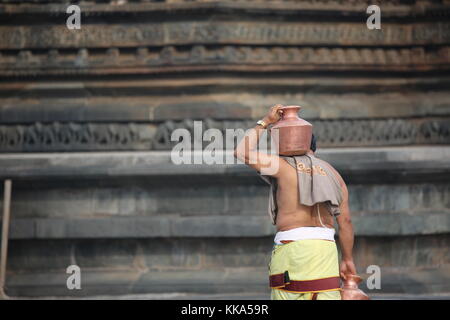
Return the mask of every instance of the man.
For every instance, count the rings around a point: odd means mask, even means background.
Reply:
[[[353,229],[350,216],[347,187],[342,178],[330,164],[315,157],[315,140],[313,136],[310,150],[303,156],[288,157],[260,152],[256,149],[260,137],[266,128],[279,120],[282,106],[276,104],[254,128],[249,130],[235,149],[235,156],[258,172],[265,181],[271,184],[269,212],[278,231],[275,237],[275,243],[269,267],[269,275],[272,299],[305,300],[309,299],[328,300],[341,300],[339,276],[345,280],[347,274],[356,274],[352,255],[353,241]],[[339,267],[337,248],[334,239],[334,221],[332,217],[336,217],[339,227],[339,238],[342,256]]]

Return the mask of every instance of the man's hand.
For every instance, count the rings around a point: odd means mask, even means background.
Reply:
[[[280,104],[271,107],[271,108],[267,114],[263,119],[264,122],[268,125],[275,123],[279,120],[283,111],[281,110],[280,109],[284,106]]]
[[[290,166],[287,162],[283,160],[277,155],[264,152],[257,150],[258,141],[261,135],[266,130],[262,130],[261,126],[258,123],[255,127],[247,131],[245,135],[237,146],[234,152],[234,156],[243,162],[256,170],[261,174],[278,178],[281,172],[286,172]],[[277,104],[270,109],[266,116],[262,119],[265,123],[266,127],[278,121],[282,112],[281,108],[284,107],[280,104]]]
[[[342,260],[340,266],[340,277],[345,280],[346,279],[346,275],[356,274],[356,269],[353,260]]]

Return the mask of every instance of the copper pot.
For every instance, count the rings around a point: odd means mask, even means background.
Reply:
[[[281,108],[282,112],[281,118],[271,129],[271,135],[279,154],[286,156],[301,155],[306,154],[310,147],[312,135],[312,125],[308,122],[298,117],[298,111],[302,108],[299,106],[286,106]]]
[[[368,300],[370,299],[363,291],[358,288],[358,284],[362,281],[361,277],[357,275],[346,275],[346,278],[343,282],[342,288],[341,295],[342,300]]]

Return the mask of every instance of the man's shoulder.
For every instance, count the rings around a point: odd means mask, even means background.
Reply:
[[[317,159],[318,159],[320,163],[329,168],[335,175],[339,180],[341,183],[345,184],[344,181],[341,176],[339,172],[328,162],[322,159],[316,158]]]
[[[322,159],[316,157],[316,158],[319,162],[320,163],[321,163],[332,169],[333,171],[338,172],[330,163]]]

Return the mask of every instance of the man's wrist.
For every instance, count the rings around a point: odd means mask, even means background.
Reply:
[[[340,260],[347,262],[353,262],[353,257],[349,256],[351,257],[342,257],[342,259]]]
[[[261,128],[265,129],[270,125],[269,121],[266,121],[268,120],[264,118],[262,119],[257,121],[257,126],[261,127]]]
[[[267,127],[272,124],[272,122],[268,117],[264,117],[262,120],[264,123],[265,121],[266,127]]]

